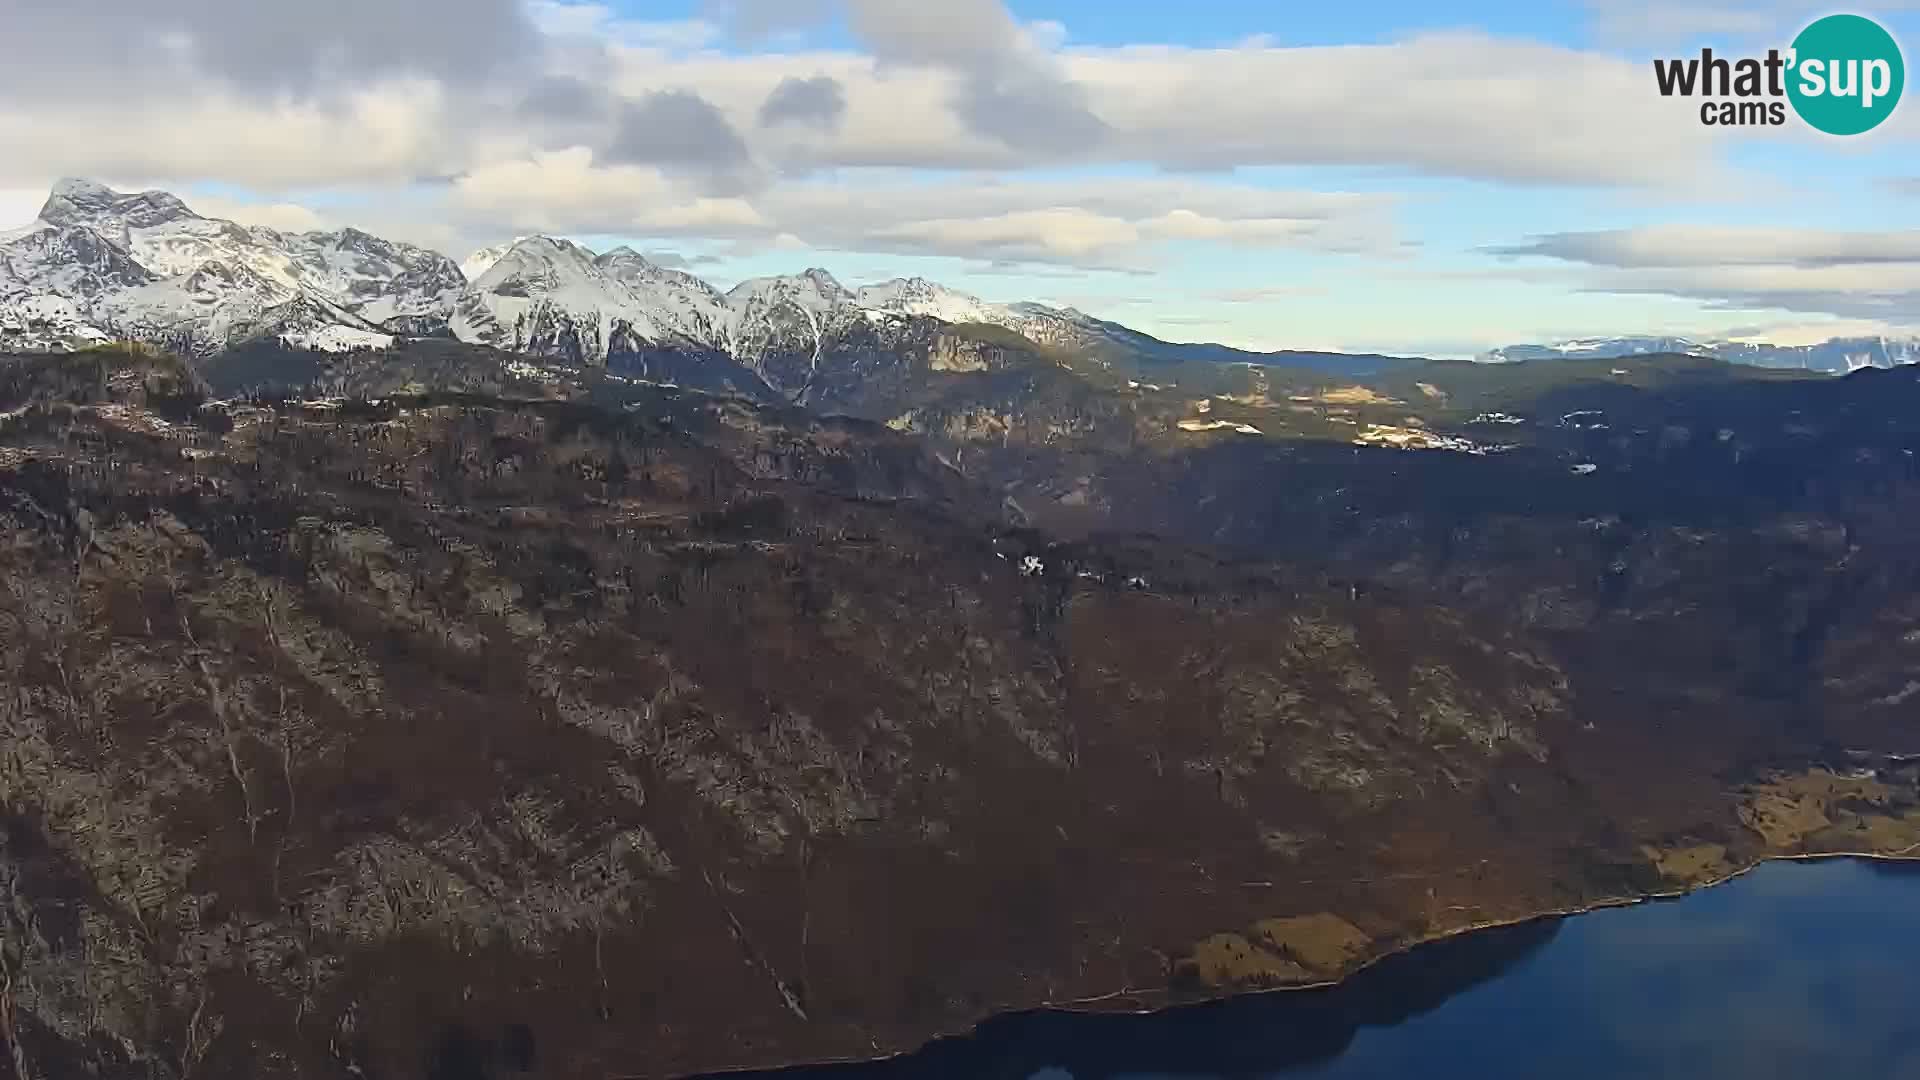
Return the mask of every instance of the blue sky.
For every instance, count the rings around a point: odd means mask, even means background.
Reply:
[[[1390,194],[1402,200],[1397,222],[1419,251],[1396,261],[1291,252],[1223,252],[1213,245],[1184,245],[1164,252],[1166,266],[1150,281],[1105,274],[1074,281],[1005,272],[983,277],[953,258],[851,260],[848,265],[878,273],[925,273],[994,298],[1041,297],[1080,303],[1171,336],[1211,336],[1263,345],[1321,345],[1461,353],[1510,337],[1656,332],[1706,335],[1778,324],[1792,334],[1851,331],[1854,318],[1836,313],[1727,305],[1712,299],[1596,292],[1549,277],[1527,280],[1530,263],[1487,254],[1530,235],[1671,225],[1875,231],[1913,221],[1920,203],[1893,184],[1920,173],[1920,146],[1913,138],[1875,135],[1845,146],[1826,139],[1757,138],[1717,154],[1733,172],[1735,189],[1677,195],[1572,184],[1523,185],[1423,174],[1403,167],[1300,166],[1234,169],[1235,181],[1278,187],[1319,187]],[[1247,2],[1122,6],[1078,0],[1011,3],[1016,19],[1061,25],[1067,47],[1156,44],[1219,47],[1262,38],[1282,46],[1388,45],[1429,33],[1456,31],[1557,45],[1646,63],[1711,46],[1724,55],[1760,54],[1827,9],[1755,5],[1673,7],[1674,18],[1628,4],[1473,2],[1439,5],[1392,0],[1364,4],[1287,6]],[[779,254],[715,265],[716,276],[779,272]],[[1868,11],[1903,40],[1920,21],[1913,12]],[[843,20],[817,28],[809,41],[856,49]],[[1217,293],[1273,288],[1259,303],[1222,302]],[[1086,184],[1098,184],[1104,170],[1079,170]],[[678,14],[697,19],[703,10],[688,5]],[[1643,93],[1656,97],[1649,74]]]
[[[214,0],[197,16],[157,14],[129,0],[102,0],[166,46],[167,78],[143,78],[136,105],[68,99],[0,113],[0,140],[25,151],[0,164],[0,216],[25,216],[53,176],[75,174],[186,191],[205,211],[294,228],[351,224],[462,254],[472,247],[540,230],[600,246],[629,243],[719,282],[822,265],[851,283],[917,273],[992,299],[1067,303],[1162,335],[1256,346],[1463,354],[1518,341],[1636,332],[1803,340],[1841,333],[1912,332],[1920,318],[1920,106],[1908,102],[1874,133],[1837,140],[1798,124],[1729,130],[1701,126],[1697,101],[1659,97],[1649,62],[1656,57],[1763,53],[1827,10],[1775,0],[1618,0],[1300,5],[1200,0],[1173,6],[1065,0],[757,0],[583,3],[557,0],[345,0],[444,31],[427,51],[393,49],[388,37]],[[1920,2],[1893,0],[1867,13],[1904,41],[1920,39]],[[102,31],[49,13],[26,36]],[[119,65],[158,64],[147,51]]]

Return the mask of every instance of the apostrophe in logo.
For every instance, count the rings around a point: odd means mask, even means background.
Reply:
[[[1809,126],[1832,135],[1855,135],[1874,129],[1895,110],[1904,86],[1904,62],[1896,41],[1881,25],[1859,15],[1835,14],[1816,20],[1799,33],[1788,50],[1770,49],[1764,58],[1728,59],[1705,47],[1698,58],[1654,61],[1657,84],[1662,96],[1705,97],[1698,113],[1703,124],[1713,126],[1784,125],[1788,105]]]
[[[1837,14],[1814,21],[1794,39],[1789,61],[1794,73],[1786,89],[1794,109],[1807,124],[1833,136],[1859,134],[1878,126],[1895,110],[1904,86],[1903,56],[1891,35],[1874,21],[1857,15]]]

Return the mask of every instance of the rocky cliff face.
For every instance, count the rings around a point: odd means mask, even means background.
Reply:
[[[1325,445],[1268,458],[1233,443],[1107,459],[1102,472],[1034,474],[875,425],[633,383],[597,371],[574,402],[407,391],[425,369],[342,374],[373,400],[209,401],[199,373],[164,357],[87,354],[0,364],[0,962],[0,1016],[16,1076],[653,1076],[886,1053],[1002,1009],[1095,998],[1122,1005],[1324,978],[1398,945],[1466,925],[1691,883],[1765,853],[1920,842],[1915,779],[1885,755],[1920,751],[1902,707],[1920,678],[1920,571],[1905,540],[1920,513],[1902,383],[1811,404],[1832,421],[1789,475],[1753,423],[1732,440],[1629,439],[1605,472],[1574,478],[1550,448],[1496,458]],[[1607,480],[1613,468],[1667,445],[1661,482]],[[934,341],[928,355],[987,367],[993,354]],[[1111,537],[1148,527],[1188,543]],[[1023,469],[1059,466],[1032,443]]]

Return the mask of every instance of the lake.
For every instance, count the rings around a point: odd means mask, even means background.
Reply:
[[[1255,995],[1135,1017],[1036,1012],[991,1019],[969,1037],[939,1041],[914,1056],[869,1065],[782,1070],[782,1080],[902,1080],[921,1077],[1026,1080],[1240,1077],[1380,1078],[1682,1078],[1707,1080],[1920,1078],[1920,866],[1845,859],[1770,863],[1730,883],[1680,898],[1462,935],[1393,957],[1332,989]]]

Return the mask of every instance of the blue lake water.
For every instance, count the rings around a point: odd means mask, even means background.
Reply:
[[[788,1070],[779,1075],[809,1080],[939,1078],[1046,1080],[1273,1077],[1513,1080],[1609,1078],[1715,1080],[1920,1078],[1920,866],[1840,859],[1768,864],[1731,883],[1678,899],[1470,934],[1392,958],[1333,989],[1258,995],[1142,1016],[1089,1016],[1046,1012],[996,1018],[967,1038],[942,1041],[911,1057],[863,1066]]]

